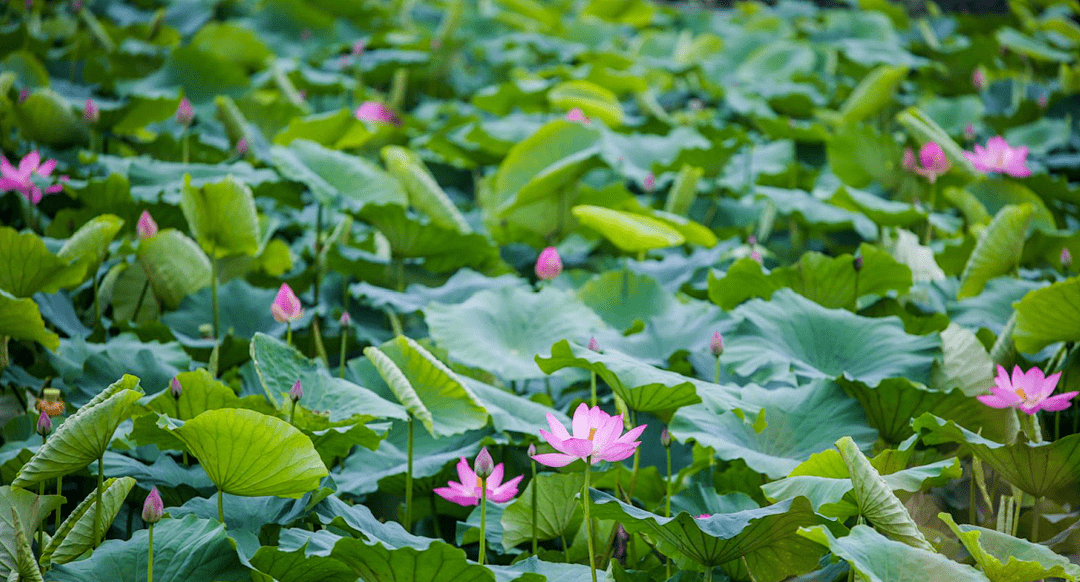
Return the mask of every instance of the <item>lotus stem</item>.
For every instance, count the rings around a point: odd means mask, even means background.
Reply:
[[[291,346],[292,340],[291,321],[287,323],[287,343],[290,347]]]
[[[217,498],[217,505],[219,521],[224,525],[225,521],[223,509],[223,492],[219,487]]]
[[[715,358],[715,383],[719,384],[720,382],[721,370],[720,357],[718,354]]]
[[[1030,541],[1033,543],[1038,543],[1039,539],[1039,523],[1041,518],[1039,504],[1041,497],[1037,497],[1034,502],[1032,514],[1032,524]]]
[[[349,333],[346,327],[342,332],[341,337],[340,362],[339,377],[344,379],[346,365],[347,343]]]
[[[590,509],[589,492],[592,457],[584,459],[586,464],[585,468],[582,492],[582,500],[584,523],[586,530],[590,569],[592,578],[592,582],[597,582],[593,536],[592,525],[590,515]]]
[[[138,323],[138,316],[140,312],[150,285],[150,281],[148,277],[143,285],[132,316],[130,321],[133,323]]]
[[[297,404],[297,400],[293,400],[292,403],[289,418],[289,424],[294,426],[295,412]]]
[[[856,313],[858,310],[859,286],[860,270],[855,270],[854,288],[853,295],[852,312]]]
[[[567,544],[564,533],[560,531],[560,537],[561,545],[563,549],[564,557],[564,562],[569,563],[568,545]]]
[[[395,70],[391,85],[389,100],[391,108],[395,111],[401,111],[405,97],[407,88],[409,74],[408,70],[402,67]]]
[[[212,250],[213,257],[210,258],[212,266],[212,283],[211,287],[212,301],[213,338],[216,346],[219,336],[219,316],[218,293],[218,278],[217,269],[216,244]]]
[[[744,555],[740,557],[742,564],[746,570],[748,576],[752,582],[757,582],[757,580],[754,576],[750,568]]]
[[[928,208],[928,214],[922,241],[924,245],[930,242],[932,234],[931,216],[936,203],[937,187],[934,183],[929,183]]]
[[[671,514],[672,475],[672,468],[670,444],[665,446],[666,454],[666,458],[667,478],[665,484],[665,517],[670,518]],[[671,558],[665,555],[665,566],[666,578],[670,579],[671,575]]]
[[[93,547],[98,547],[102,533],[101,515],[102,509],[103,469],[103,453],[98,459],[98,476],[96,492],[96,497],[94,525]]]
[[[59,531],[61,523],[61,509],[59,505],[55,512],[55,521],[54,534]],[[56,492],[57,496],[62,496],[62,476],[57,478]]]
[[[478,561],[481,566],[485,565],[486,551],[486,510],[487,500],[486,477],[481,477],[481,487],[482,491],[481,498],[481,520]]]
[[[312,327],[314,334],[314,339],[317,353],[319,358],[323,360],[324,365],[328,366],[328,357],[322,337],[320,327],[318,321],[318,315],[316,314],[312,321]]]
[[[633,458],[631,479],[628,489],[628,497],[632,498],[636,487],[640,464],[640,447],[636,447]],[[632,428],[637,426],[636,417],[636,411],[630,409],[630,427]]]
[[[186,127],[182,135],[181,139],[182,143],[182,163],[186,165],[189,164],[189,136]]]
[[[39,520],[37,527],[37,540],[39,556],[43,553],[44,549],[43,538],[43,520]],[[44,480],[39,483],[39,489],[38,493],[39,497],[43,497],[45,493],[44,488]],[[43,443],[45,438],[43,437]]]
[[[596,377],[596,372],[591,370],[591,407],[596,407],[597,405]]]
[[[405,489],[405,528],[407,532],[411,533],[412,521],[413,473],[414,435],[414,421],[412,416],[410,415],[408,422],[407,457],[407,467]]]
[[[320,201],[317,205],[316,228],[314,247],[315,272],[313,284],[313,307],[317,309],[320,302],[320,295],[321,281],[323,274],[322,270],[321,251],[322,230],[323,220],[323,205]]]
[[[531,460],[532,480],[532,491],[531,495],[532,513],[531,518],[532,548],[532,552],[534,556],[538,553],[537,518],[537,506],[538,488],[536,462]]]
[[[154,524],[150,523],[149,526],[149,534],[148,557],[147,576],[148,582],[153,582],[153,530]]]
[[[969,524],[976,525],[977,520],[976,491],[975,493],[976,485],[974,456],[970,468],[969,497]]]

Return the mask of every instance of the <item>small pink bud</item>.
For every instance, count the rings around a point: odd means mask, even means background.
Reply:
[[[715,357],[719,357],[724,352],[724,344],[722,336],[719,331],[715,331],[710,338],[710,352]]]
[[[589,350],[599,353],[600,351],[600,347],[595,337],[590,337],[590,339],[587,346]]]
[[[353,56],[358,56],[362,55],[365,49],[365,42],[362,40],[358,40],[353,43],[351,48],[351,52]]]
[[[940,145],[934,142],[928,142],[921,147],[919,154],[920,162],[924,168],[916,171],[925,177],[932,183],[936,182],[936,178],[944,174],[951,168],[951,164]]]
[[[972,86],[978,91],[982,91],[987,85],[987,76],[981,67],[976,67],[972,73]]]
[[[194,118],[194,112],[192,104],[188,98],[184,97],[181,100],[177,108],[175,117],[177,122],[183,126],[187,126],[191,124]]]
[[[247,154],[248,148],[248,141],[244,138],[240,138],[236,144],[236,151],[238,155],[243,156]]]
[[[96,105],[92,99],[88,98],[85,103],[84,110],[84,121],[92,125],[97,123],[100,118],[100,113]]]
[[[669,447],[671,444],[671,437],[669,432],[666,426],[661,432],[660,438],[661,444],[665,447]]]
[[[1071,265],[1072,261],[1072,257],[1070,252],[1067,247],[1063,247],[1060,254],[1060,261],[1062,266],[1067,268]]]
[[[380,103],[373,101],[368,101],[363,103],[355,110],[354,114],[357,119],[364,121],[370,121],[380,123],[387,123],[395,125],[401,125],[401,121],[390,108]]]
[[[152,237],[158,233],[158,226],[148,211],[143,210],[137,223],[137,233],[139,238],[144,240]]]
[[[752,250],[750,254],[750,258],[754,260],[760,264],[763,264],[763,260],[761,254],[755,249],[753,250]]]
[[[652,192],[655,188],[656,182],[655,177],[652,173],[648,173],[645,177],[643,183],[644,190],[647,192]]]
[[[1037,98],[1037,104],[1039,108],[1043,109],[1047,108],[1048,104],[1048,97],[1045,93]]]
[[[272,305],[271,310],[274,319],[280,323],[291,322],[300,319],[303,315],[303,310],[299,299],[287,283],[283,283]]]
[[[177,377],[174,377],[170,382],[170,392],[174,399],[178,400],[182,396],[183,392],[183,388]]]
[[[301,31],[301,39],[306,41],[311,39],[313,34],[311,29],[310,28],[306,28]]]
[[[51,418],[44,409],[42,410],[37,422],[36,431],[40,436],[44,437],[50,434],[53,428]]]
[[[339,324],[343,327],[349,327],[351,323],[351,318],[350,314],[346,310],[341,316],[339,320]]]
[[[530,458],[538,453],[535,444],[531,442],[527,450],[527,454]]]
[[[343,54],[339,56],[338,64],[339,68],[345,69],[349,65],[351,58],[349,54]]]
[[[862,255],[858,255],[854,257],[853,263],[853,267],[856,272],[860,272],[863,267],[864,260]]]
[[[300,380],[297,380],[290,390],[289,396],[294,403],[298,402],[303,396],[303,391]]]
[[[711,517],[711,514],[705,513],[695,516],[695,519],[707,519]]]
[[[142,512],[142,518],[145,523],[150,524],[154,524],[160,521],[164,512],[163,502],[156,487],[153,487],[145,500]]]
[[[563,266],[558,252],[555,247],[547,247],[540,253],[535,266],[535,272],[538,278],[542,280],[551,280],[557,277],[561,272]]]
[[[752,234],[748,236],[747,243],[751,247],[757,244],[757,240],[756,236]]]
[[[591,121],[583,112],[580,108],[574,108],[566,114],[566,120],[574,122],[580,122],[588,125]]]
[[[479,478],[485,479],[491,475],[494,470],[494,461],[486,447],[483,447],[474,462],[474,471]]]
[[[965,139],[969,141],[974,140],[976,133],[973,124],[969,122],[965,125],[964,134]]]
[[[905,148],[903,156],[903,169],[907,171],[914,171],[917,167],[917,163],[915,154],[912,148],[908,147],[910,148]]]
[[[29,88],[23,87],[20,91],[18,100],[20,104],[24,103],[28,99],[29,95]]]

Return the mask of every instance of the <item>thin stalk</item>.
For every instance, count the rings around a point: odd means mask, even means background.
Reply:
[[[339,377],[344,378],[346,363],[348,333],[348,329],[346,327],[342,332],[341,337],[340,362]]]
[[[131,319],[132,323],[138,323],[138,317],[140,312],[150,285],[150,281],[148,277],[142,288]]]
[[[153,582],[153,526],[152,522],[149,526],[149,535],[148,558],[147,574],[148,582]]]
[[[430,509],[432,517],[432,525],[436,539],[442,539],[442,534],[437,517],[436,504],[436,497],[434,494],[429,497],[430,501]]]
[[[289,423],[290,425],[294,424],[295,413],[297,402],[296,400],[293,400],[289,417]]]
[[[590,569],[592,578],[592,582],[597,582],[592,524],[590,514],[589,491],[591,467],[591,458],[585,458],[586,463],[584,477],[582,492],[582,500],[584,523],[586,530]]]
[[[640,462],[640,447],[636,447],[633,459],[631,479],[628,489],[628,497],[632,497],[635,490],[638,477]],[[636,427],[636,411],[632,410],[630,412],[632,427]]]
[[[317,205],[317,214],[315,240],[314,246],[315,256],[315,267],[316,267],[313,285],[314,285],[314,297],[313,295],[314,308],[318,308],[320,301],[320,295],[321,281],[323,274],[321,257],[322,259],[321,247],[323,216],[323,206],[320,201]]]
[[[969,500],[969,524],[976,525],[977,516],[976,495],[975,488],[976,490],[975,465],[973,461],[970,467]]]
[[[481,482],[482,495],[481,498],[481,520],[478,563],[482,566],[485,564],[486,552],[486,508],[487,494],[486,485],[487,477],[482,477]]]
[[[287,344],[291,346],[292,331],[291,330],[291,321],[290,321],[288,322],[287,323]]]
[[[592,370],[591,375],[591,407],[596,407],[597,405],[596,377],[596,372]]]
[[[720,375],[721,369],[720,360],[720,356],[716,356],[715,361],[715,381],[718,385],[720,382]]]
[[[318,322],[319,320],[317,314],[312,320],[312,326],[314,334],[314,339],[317,353],[319,357],[324,363],[328,368],[328,357],[321,333],[321,329]]]
[[[1039,523],[1041,518],[1039,504],[1041,497],[1037,497],[1034,502],[1032,516],[1032,524],[1030,541],[1033,543],[1038,543],[1039,539]]]
[[[532,552],[534,556],[538,553],[537,519],[537,507],[538,485],[536,480],[537,472],[535,461],[531,461],[532,477],[532,491],[531,495],[532,513],[531,518],[532,548]]]
[[[412,416],[410,415],[408,422],[407,461],[407,468],[405,488],[405,530],[411,533],[412,522],[411,518],[412,514],[412,504],[413,488],[412,484],[413,478],[414,427],[414,421]]]
[[[217,261],[216,254],[216,244],[212,250],[211,262],[212,264],[212,309],[214,342],[217,343],[219,336],[219,319],[218,292],[217,288],[218,284]]]
[[[740,558],[743,565],[747,572],[748,577],[750,578],[751,582],[757,582],[757,580],[750,569],[746,560],[745,555]]]
[[[666,456],[667,478],[665,482],[665,517],[670,518],[671,514],[672,475],[672,467],[670,445],[665,446]],[[665,555],[665,565],[666,579],[671,577],[671,558]]]
[[[568,549],[564,533],[560,532],[561,545],[563,549],[564,555],[564,562],[569,563]]]
[[[10,358],[8,348],[9,336],[0,335],[0,373],[2,373],[10,363]]]
[[[408,83],[409,71],[404,68],[398,68],[394,73],[392,80],[389,99],[391,108],[396,111],[400,111],[404,102]]]
[[[922,244],[927,244],[931,240],[932,230],[931,222],[930,218],[936,203],[937,186],[932,182],[929,186],[928,207],[928,215],[923,236]]]
[[[99,285],[97,273],[97,267],[92,271],[93,293],[93,298],[95,318],[95,322],[94,326],[97,327],[101,322],[101,311],[99,297]]]
[[[39,556],[39,558],[44,549],[43,540],[43,520],[38,521],[37,532],[37,541]],[[39,483],[39,491],[38,493],[39,497],[43,497],[45,493],[44,488],[44,480]],[[44,444],[45,437],[43,437],[43,442]]]
[[[217,498],[217,505],[219,521],[221,523],[224,525],[225,521],[223,509],[223,492],[219,487]]]
[[[58,506],[55,512],[55,523],[54,534],[59,531],[61,523],[61,508]],[[58,496],[62,495],[62,476],[57,478],[57,483],[56,487],[57,495]]]
[[[859,285],[860,271],[856,270],[855,272],[854,287],[852,309],[852,313],[857,312],[858,308],[859,289]]]
[[[98,457],[98,479],[96,491],[96,499],[94,525],[93,547],[97,547],[100,542],[100,537],[102,534],[101,513],[103,501],[102,500],[103,478],[103,455]]]
[[[182,135],[182,161],[185,165],[189,164],[190,155],[189,154],[189,138],[188,133],[186,128]]]

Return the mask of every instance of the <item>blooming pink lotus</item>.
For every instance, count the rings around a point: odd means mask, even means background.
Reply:
[[[965,157],[972,163],[977,170],[988,173],[1004,173],[1014,177],[1027,177],[1031,175],[1031,171],[1026,165],[1026,160],[1028,153],[1028,148],[1024,146],[1012,148],[1002,136],[996,136],[988,140],[985,149],[978,144],[974,145],[974,152],[964,152]]]
[[[1040,410],[1059,411],[1069,407],[1071,399],[1080,393],[1075,391],[1051,396],[1061,375],[1060,371],[1047,377],[1039,367],[1033,367],[1024,373],[1019,366],[1015,366],[1010,379],[1004,367],[999,365],[994,387],[991,388],[991,394],[977,396],[979,401],[993,408],[1018,408],[1028,414],[1034,414]]]
[[[274,319],[280,323],[290,323],[299,319],[303,316],[303,310],[299,299],[287,283],[283,283],[279,290],[272,305],[271,310]]]
[[[535,272],[538,278],[542,280],[550,280],[556,278],[561,272],[563,267],[559,253],[555,247],[546,247],[540,254],[535,265]]]
[[[158,233],[158,226],[148,211],[144,210],[140,216],[137,223],[137,234],[140,239],[147,239],[152,237]]]
[[[379,123],[387,123],[395,125],[401,125],[401,121],[393,111],[392,109],[380,103],[373,101],[368,101],[363,103],[355,110],[354,114],[357,119],[364,121],[371,121]]]
[[[52,194],[62,191],[62,184],[52,184],[42,189],[39,182],[50,177],[58,161],[54,159],[42,161],[39,152],[35,150],[29,153],[21,159],[16,169],[4,156],[0,154],[0,190],[9,191],[13,190],[19,192],[32,204],[37,205],[42,199],[44,194]],[[33,179],[36,175],[38,180]]]
[[[575,411],[572,421],[573,437],[569,434],[565,427],[549,412],[547,418],[551,432],[540,429],[540,435],[559,452],[538,454],[531,458],[544,465],[554,467],[563,467],[579,459],[594,464],[604,461],[616,462],[631,457],[641,442],[636,440],[648,425],[642,425],[634,428],[622,435],[623,415],[610,416],[598,407],[590,407],[582,402]]]
[[[470,466],[464,457],[460,457],[457,469],[460,482],[450,481],[447,487],[439,487],[434,489],[435,493],[447,500],[463,506],[473,506],[478,505],[483,493],[482,486],[482,480]],[[501,503],[511,500],[518,492],[518,483],[522,480],[523,474],[503,483],[504,471],[504,463],[498,463],[494,467],[490,475],[486,480],[487,498],[492,501]]]

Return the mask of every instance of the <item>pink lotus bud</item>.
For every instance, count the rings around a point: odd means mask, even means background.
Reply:
[[[18,101],[21,104],[27,100],[29,96],[29,88],[24,87],[20,89]]]
[[[973,124],[969,122],[966,125],[964,129],[964,135],[965,139],[969,141],[974,140],[976,133]]]
[[[587,346],[589,350],[599,353],[601,351],[598,343],[595,337],[590,337],[590,339]]]
[[[236,144],[236,151],[238,155],[243,156],[247,154],[248,148],[248,141],[244,138],[240,138]]]
[[[1048,96],[1045,94],[1041,94],[1037,99],[1037,104],[1039,108],[1044,109],[1048,107]]]
[[[763,259],[760,253],[755,249],[750,252],[750,258],[754,260],[760,264],[763,264]]]
[[[853,263],[853,267],[856,272],[859,272],[863,268],[864,260],[862,255],[858,255],[854,257]]]
[[[936,181],[936,178],[947,172],[951,167],[951,163],[946,156],[941,146],[934,142],[928,142],[921,147],[919,154],[920,162],[924,168],[916,171],[925,177],[932,183]]]
[[[574,108],[566,114],[566,120],[574,122],[580,122],[588,125],[591,121],[582,111],[580,108]]]
[[[365,42],[362,40],[358,40],[353,43],[351,50],[351,54],[358,57],[363,54],[365,48]]]
[[[351,323],[351,318],[350,314],[346,310],[341,316],[339,320],[339,324],[343,327],[349,327]]]
[[[695,516],[695,519],[707,519],[711,517],[711,514],[705,513]]]
[[[530,458],[536,455],[537,451],[536,447],[534,443],[530,443],[530,444],[527,450],[527,454]]]
[[[188,98],[184,97],[181,100],[177,108],[175,117],[177,122],[183,126],[187,126],[191,124],[194,118],[194,112],[192,104]]]
[[[137,234],[139,238],[145,240],[157,234],[158,230],[158,226],[148,211],[143,210],[137,223]]]
[[[1071,265],[1072,261],[1072,257],[1070,252],[1067,247],[1063,247],[1060,254],[1060,261],[1062,266],[1067,268]]]
[[[302,101],[306,101],[307,97],[308,94],[306,89],[304,90],[300,90],[299,92],[299,96],[301,100]]]
[[[88,98],[85,103],[84,110],[84,120],[89,124],[96,124],[100,118],[100,113],[96,105],[92,99]]]
[[[987,87],[987,76],[981,67],[976,67],[972,73],[972,79],[971,81],[973,86],[977,91],[981,91]]]
[[[748,236],[747,243],[749,246],[753,246],[757,244],[757,240],[756,236],[752,234]]]
[[[170,392],[174,399],[178,400],[182,396],[183,392],[183,388],[177,377],[174,377],[170,382]]]
[[[271,310],[274,319],[280,323],[291,322],[300,319],[303,315],[303,310],[299,299],[287,283],[283,283],[279,290],[272,305]]]
[[[153,487],[145,500],[142,512],[142,518],[145,523],[152,524],[159,522],[163,515],[164,511],[163,502],[156,487]]]
[[[661,432],[660,438],[661,444],[665,447],[669,447],[671,444],[671,437],[669,432],[666,426]]]
[[[36,427],[36,431],[40,436],[44,437],[51,433],[53,428],[51,418],[44,409],[42,410],[39,416]]]
[[[395,125],[401,125],[401,121],[390,108],[380,103],[373,101],[368,101],[363,103],[355,110],[354,114],[357,119],[364,121],[370,121],[380,123],[387,123]]]
[[[905,148],[903,156],[903,169],[907,171],[914,171],[917,167],[917,163],[915,154],[912,148],[908,147],[910,148]]]
[[[542,280],[551,280],[557,277],[562,271],[562,263],[558,252],[555,247],[547,247],[540,253],[535,266],[535,272],[538,278]]]
[[[313,34],[311,29],[310,28],[306,28],[301,31],[301,39],[306,41],[311,39]]]
[[[715,331],[710,338],[710,352],[715,357],[719,357],[724,352],[724,344],[722,336],[719,331]]]
[[[647,192],[652,192],[655,188],[656,181],[654,176],[650,171],[645,177],[643,183],[644,190]]]
[[[486,447],[483,447],[474,462],[474,471],[478,478],[485,479],[491,475],[494,470],[494,461]]]
[[[290,390],[289,396],[294,403],[298,402],[303,396],[303,391],[302,386],[300,380],[297,380]]]

